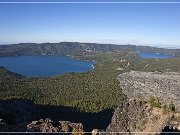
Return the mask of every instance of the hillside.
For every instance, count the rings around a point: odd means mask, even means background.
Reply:
[[[115,57],[114,55],[108,54],[112,56],[107,59],[102,56],[97,56],[93,58],[89,58],[95,60],[98,62],[94,65],[95,69],[93,71],[84,73],[67,73],[63,75],[52,77],[28,78],[18,78],[12,81],[4,81],[0,83],[0,99],[6,100],[14,98],[23,99],[29,99],[34,101],[38,104],[47,104],[59,106],[67,106],[76,107],[81,110],[87,112],[98,112],[105,109],[111,109],[117,107],[119,101],[123,99],[124,96],[121,90],[118,86],[118,81],[116,80],[116,76],[123,71],[115,70],[119,67],[124,67],[128,62],[120,62],[116,61],[112,62],[111,58]],[[122,57],[115,56],[119,59],[124,58],[128,59],[135,56],[131,53],[125,53],[121,52],[123,53],[117,55]],[[107,95],[108,97],[109,100],[107,100]],[[99,60],[104,59],[105,60]]]
[[[35,43],[23,43],[7,45],[1,45],[0,48],[0,56],[10,56],[29,55],[90,55],[95,53],[106,52],[115,52],[124,50],[125,51],[133,51],[137,52],[138,51],[142,52],[157,53],[169,54],[171,55],[180,56],[180,49],[166,49],[153,47],[145,46],[125,45],[104,44],[89,43],[69,42],[61,42],[59,43],[43,43],[39,44]]]
[[[3,67],[0,67],[0,80],[3,81],[1,80],[6,80],[7,79],[8,80],[20,78],[25,78],[21,75],[16,73],[11,72],[7,70]]]
[[[84,73],[68,73],[63,75],[52,77],[29,78],[23,77],[16,77],[12,81],[11,79],[5,80],[6,77],[12,74],[11,72],[8,72],[4,69],[1,71],[7,75],[1,77],[0,88],[0,99],[5,100],[14,98],[23,99],[29,99],[35,101],[35,103],[40,104],[47,105],[47,104],[59,106],[59,105],[76,107],[83,111],[90,112],[96,112],[100,111],[104,109],[112,109],[118,106],[119,102],[125,98],[125,97],[116,79],[119,74],[133,70],[150,72],[155,71],[164,71],[168,70],[174,72],[179,72],[180,61],[178,58],[168,59],[160,59],[157,61],[153,59],[141,59],[135,54],[131,52],[126,52],[116,53],[108,52],[106,53],[83,57],[83,58],[96,61],[95,68],[93,71]],[[143,68],[148,64],[149,62],[149,66],[147,68]],[[14,73],[13,76],[17,76]]]

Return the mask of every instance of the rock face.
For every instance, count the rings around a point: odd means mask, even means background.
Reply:
[[[68,121],[63,121],[55,122],[49,119],[44,119],[46,120],[41,119],[38,121],[32,121],[32,123],[28,124],[27,127],[27,132],[75,132],[82,133],[82,135],[84,131],[83,129],[83,125],[80,123],[72,123]]]
[[[135,132],[143,130],[146,122],[147,122],[147,116],[148,118],[146,111],[148,112],[150,110],[148,110],[149,108],[144,105],[140,102],[131,101],[127,103],[125,101],[120,104],[120,106],[116,109],[115,110],[114,115],[113,115],[111,124],[107,127],[107,132],[130,132],[134,131]]]
[[[46,118],[45,120],[41,119],[38,121],[33,121],[29,124],[27,124],[26,129],[24,125],[26,123],[15,125],[10,125],[6,123],[7,122],[2,119],[0,119],[0,132],[20,132],[18,131],[25,132],[46,132],[50,133],[55,132],[69,132],[83,134],[84,132],[83,125],[80,123],[73,123],[69,121],[53,121],[50,119]]]
[[[130,134],[138,134],[132,132],[162,132],[165,127],[171,127],[179,132],[180,132],[180,130],[178,130],[180,125],[180,121],[179,117],[180,115],[179,113],[167,112],[169,113],[164,112],[163,108],[151,107],[150,104],[143,102],[139,100],[130,100],[127,102],[122,102],[118,108],[116,109],[112,118],[112,120],[109,126],[107,127],[106,132],[127,132]],[[122,134],[127,135],[127,133],[120,133]],[[112,133],[113,135],[117,133]]]
[[[118,76],[119,84],[122,89],[124,94],[125,94],[130,98],[139,98],[145,100],[150,100],[148,99],[152,96],[159,97],[161,100],[163,104],[167,104],[167,102],[171,102],[171,101],[175,104],[176,108],[176,110],[180,111],[180,73],[174,72],[156,73],[158,72],[144,72],[136,71],[132,71],[130,72],[121,74]]]

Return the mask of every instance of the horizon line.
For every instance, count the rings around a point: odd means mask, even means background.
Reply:
[[[10,43],[0,43],[0,46],[6,45],[21,44],[29,44],[27,43],[32,44],[38,44],[51,43],[49,44],[53,43],[51,44],[56,43],[61,43],[68,42],[73,43],[88,44],[100,44],[109,45],[107,44],[114,45],[126,45],[124,46],[128,45],[137,46],[152,47],[158,48],[171,49],[180,49],[180,46],[178,45],[168,45],[168,46],[152,44],[137,44],[123,43],[125,44],[121,43],[123,44],[119,43],[106,43],[92,42],[87,42],[73,41],[60,41],[58,42],[24,42]]]
[[[33,1],[35,2],[28,1],[26,2],[21,1],[23,2],[19,1],[15,2],[7,2],[3,1],[5,2],[0,2],[0,4],[180,4],[180,2],[154,2],[156,1],[152,2],[139,2],[141,1],[137,2],[139,1],[135,2],[124,2],[126,1],[122,2],[89,2],[91,1],[87,2],[82,2],[84,1],[80,2],[81,1],[77,2],[79,1],[75,2],[69,2],[71,1],[67,2],[63,1],[64,2],[54,2],[56,1],[49,2],[43,1],[45,2],[38,1],[40,2],[36,1],[38,2]]]

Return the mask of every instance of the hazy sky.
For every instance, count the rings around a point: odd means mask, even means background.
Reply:
[[[90,42],[107,43],[128,44],[149,45],[167,47],[175,47],[180,46],[180,4],[131,4],[83,4],[36,4],[4,4],[0,3],[0,43],[3,44],[9,43],[28,42],[52,42],[71,41]],[[38,0],[41,1],[48,1],[46,0]],[[98,0],[101,1],[108,1],[106,0]],[[158,0],[161,1],[168,1],[166,0]],[[8,0],[11,1],[16,1],[14,0]],[[128,0],[131,1],[136,1],[134,0]]]

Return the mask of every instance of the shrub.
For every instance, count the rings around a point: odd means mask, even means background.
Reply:
[[[169,111],[170,112],[175,111],[175,106],[173,102],[171,101],[167,106],[167,111]]]
[[[159,98],[157,97],[152,97],[154,96],[150,97],[149,101],[152,107],[157,107],[161,108],[161,103]]]

